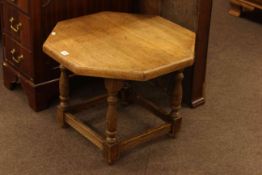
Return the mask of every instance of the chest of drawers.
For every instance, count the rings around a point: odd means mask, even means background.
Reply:
[[[12,89],[16,83],[21,83],[23,89],[27,95],[30,106],[35,110],[38,111],[46,108],[50,102],[50,100],[58,94],[58,78],[58,65],[42,52],[42,44],[56,23],[58,21],[64,19],[78,16],[103,10],[118,10],[127,11],[131,10],[133,1],[125,0],[117,4],[104,0],[98,0],[94,1],[88,0],[75,1],[69,0],[2,0],[2,10],[1,14],[2,20],[3,39],[4,59],[3,64],[4,84],[7,88]]]

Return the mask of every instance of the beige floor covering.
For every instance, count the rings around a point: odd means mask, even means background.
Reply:
[[[182,108],[183,120],[183,127],[175,140],[165,137],[140,147],[126,154],[113,166],[108,166],[103,159],[100,152],[90,143],[72,129],[61,129],[56,126],[54,116],[56,102],[49,109],[39,113],[35,113],[28,107],[26,99],[21,89],[12,92],[4,88],[2,84],[2,76],[0,81],[0,175],[87,175],[91,174],[102,175],[116,175],[120,174],[127,175],[152,175],[156,174],[171,175],[262,175],[262,169],[262,48],[261,24],[245,19],[232,17],[227,14],[228,4],[226,0],[215,0],[212,22],[209,52],[206,91],[207,104],[194,110],[187,108]],[[121,117],[122,124],[119,129],[127,133],[146,128],[158,122],[150,114],[138,108],[123,109],[124,112],[128,111],[128,117]],[[98,126],[101,118],[87,118]],[[99,114],[91,111],[91,116]],[[132,118],[131,113],[137,117]]]

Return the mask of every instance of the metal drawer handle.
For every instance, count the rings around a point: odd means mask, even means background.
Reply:
[[[15,32],[18,33],[20,30],[22,26],[22,24],[20,21],[19,23],[15,25],[13,24],[15,20],[14,17],[11,17],[9,20],[10,24],[10,28]]]
[[[12,49],[10,52],[12,56],[12,59],[15,63],[20,64],[22,62],[24,58],[23,54],[22,54],[17,57],[16,54],[16,49]]]

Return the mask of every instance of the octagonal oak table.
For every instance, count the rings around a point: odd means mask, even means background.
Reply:
[[[56,26],[44,44],[43,51],[55,60],[60,63],[61,76],[60,77],[60,103],[57,110],[57,120],[60,126],[70,125],[99,148],[103,151],[105,157],[109,164],[113,163],[119,157],[120,153],[139,144],[150,140],[158,136],[169,133],[170,135],[174,136],[180,125],[181,119],[178,112],[181,107],[182,93],[182,89],[183,69],[193,64],[195,39],[195,33],[158,16],[152,16],[115,12],[102,12],[80,17],[60,22]],[[170,110],[166,111],[139,95],[132,95],[134,101],[145,107],[161,118],[165,122],[161,126],[151,129],[140,135],[124,140],[117,139],[117,114],[118,94],[123,88],[125,81],[146,81],[174,72],[176,72],[174,86],[170,100]],[[83,104],[77,104],[73,105],[69,103],[69,70],[77,75],[104,78],[107,94],[92,98]],[[106,123],[105,136],[100,135],[90,128],[86,126],[69,111],[81,110],[107,98],[108,105],[106,116]]]

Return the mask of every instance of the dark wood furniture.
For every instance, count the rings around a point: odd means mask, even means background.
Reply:
[[[243,11],[254,11],[256,9],[262,10],[262,0],[230,0],[231,8],[229,11],[229,14],[233,16],[239,17]]]
[[[34,110],[38,111],[46,108],[52,98],[56,97],[58,93],[58,65],[48,57],[41,52],[41,46],[49,33],[57,21],[82,15],[104,10],[120,11],[142,13],[156,13],[182,25],[189,28],[197,33],[197,37],[195,65],[186,71],[185,76],[185,94],[184,98],[186,102],[194,107],[204,103],[204,88],[206,64],[206,58],[208,41],[210,18],[212,4],[212,0],[194,0],[190,1],[184,0],[168,0],[164,1],[156,0],[83,0],[79,1],[67,0],[11,0],[3,0],[3,11],[1,15],[3,23],[3,38],[4,54],[3,71],[4,83],[7,88],[12,89],[16,83],[20,82],[28,97],[29,103]]]
[[[140,0],[140,11],[147,13],[155,13],[192,30],[197,33],[196,45],[195,54],[195,63],[192,67],[185,70],[184,93],[183,101],[189,105],[193,107],[197,107],[205,103],[205,81],[206,69],[207,55],[209,36],[210,25],[212,8],[212,0],[165,0],[160,2],[159,0]]]
[[[111,164],[118,159],[120,153],[140,144],[151,140],[154,138],[167,134],[173,137],[180,127],[182,119],[178,112],[181,107],[182,95],[182,91],[183,69],[192,65],[194,61],[195,37],[195,33],[189,30],[159,16],[107,11],[63,21],[57,24],[44,44],[43,49],[48,55],[61,64],[60,88],[60,104],[57,109],[57,119],[59,126],[63,126],[69,125],[75,129],[88,139],[102,151],[108,163]],[[170,106],[169,110],[162,109],[150,101],[134,93],[128,97],[134,98],[124,98],[124,101],[130,101],[137,102],[164,121],[158,125],[137,136],[128,139],[120,138],[117,133],[118,119],[118,97],[127,82],[134,81],[145,82],[171,73],[175,73],[172,83],[173,86],[169,100]],[[83,104],[73,104],[69,97],[69,77],[68,70],[77,75],[104,78],[104,84],[108,94],[96,97]],[[100,134],[88,124],[88,126],[74,114],[81,111],[84,106],[88,109],[92,108],[97,101],[107,101],[107,105],[105,134]]]
[[[88,13],[104,10],[114,10],[131,11],[133,6],[133,1],[129,0],[122,1],[92,0],[94,1],[86,0],[79,1],[65,0],[41,0],[3,0],[3,25],[3,34],[4,56],[3,69],[4,79],[4,83],[7,88],[11,89],[15,83],[20,82],[28,97],[29,103],[34,110],[38,111],[46,108],[52,98],[58,95],[58,64],[53,61],[42,53],[41,47],[48,34],[57,22],[63,19],[79,16]]]
[[[0,0],[0,15],[1,13],[0,20],[0,39],[2,37],[1,32],[2,34],[2,19],[3,21],[2,17],[2,13],[3,15],[2,10],[2,5],[3,7],[2,2],[2,0]]]

